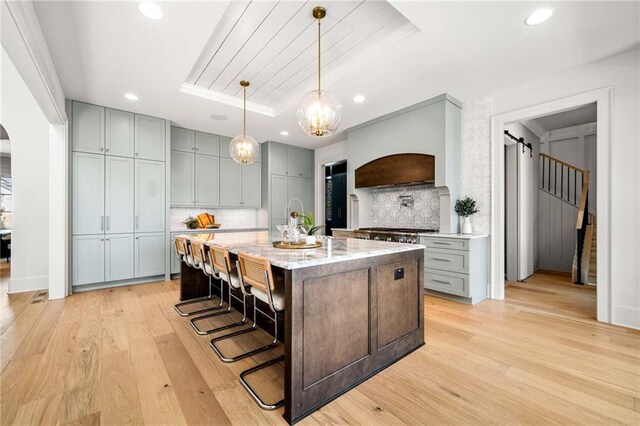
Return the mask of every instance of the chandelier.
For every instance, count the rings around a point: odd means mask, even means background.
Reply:
[[[258,154],[259,146],[254,138],[246,134],[246,88],[251,84],[247,81],[243,80],[239,83],[243,87],[244,95],[244,101],[243,112],[244,114],[243,133],[234,137],[230,144],[230,154],[233,160],[241,164],[249,164],[254,163]]]

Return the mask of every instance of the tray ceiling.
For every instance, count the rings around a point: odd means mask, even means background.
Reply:
[[[312,8],[322,4],[327,10],[327,16],[322,21],[322,58],[323,86],[330,90],[331,82],[367,63],[376,56],[376,51],[405,37],[416,33],[420,30],[386,1],[337,1],[324,4],[317,2],[266,1],[235,1],[230,4],[182,87],[182,91],[235,106],[242,106],[242,91],[238,81],[243,79],[252,82],[248,92],[248,109],[273,117],[297,101],[300,95],[317,88],[317,22],[311,15]]]

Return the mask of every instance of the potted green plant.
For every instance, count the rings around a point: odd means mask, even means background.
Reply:
[[[462,199],[458,199],[455,204],[455,212],[460,216],[464,218],[462,226],[462,234],[472,234],[472,225],[470,221],[470,216],[480,211],[476,207],[476,201],[468,196]]]
[[[186,220],[183,222],[189,230],[190,229],[197,229],[198,227],[198,220],[192,216],[188,216]]]
[[[314,226],[314,219],[312,213],[307,213],[306,215],[298,214],[298,217],[302,219],[301,228],[305,231],[306,235],[306,244],[316,244],[316,238],[315,233],[324,227],[324,225]]]

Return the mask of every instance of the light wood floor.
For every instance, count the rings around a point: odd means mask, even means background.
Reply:
[[[537,424],[640,424],[640,332],[594,322],[595,291],[557,282],[555,277],[544,276],[508,286],[506,301],[487,300],[473,307],[431,297],[425,297],[425,324],[427,345],[307,418],[300,424]],[[177,282],[163,282],[73,295],[65,300],[47,301],[32,292],[7,296],[5,284],[0,295],[1,424],[146,424],[150,425],[209,424],[284,424],[281,410],[270,412],[260,410],[236,379],[240,371],[273,355],[269,354],[234,364],[222,364],[208,347],[209,338],[195,336],[185,320],[172,311],[177,298]],[[277,367],[255,379],[264,393],[276,399],[282,391]],[[239,344],[248,348],[251,340]],[[240,348],[228,345],[229,352]]]

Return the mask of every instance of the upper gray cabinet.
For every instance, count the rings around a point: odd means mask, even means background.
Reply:
[[[230,151],[229,149],[232,138],[227,137],[223,136],[219,136],[219,153],[220,157],[222,157],[231,158]]]
[[[242,201],[241,188],[241,165],[230,158],[220,158],[220,204],[223,206],[241,206]]]
[[[105,146],[104,107],[78,102],[74,101],[72,105],[72,146],[74,151],[80,151],[90,153],[104,153]]]
[[[177,206],[190,206],[195,204],[194,194],[194,165],[194,154],[180,151],[172,150],[171,153],[171,204]]]
[[[271,174],[286,175],[288,174],[288,169],[289,165],[288,158],[288,149],[287,145],[280,144],[276,143],[270,143],[269,164]]]
[[[299,160],[298,176],[308,178],[313,178],[314,174],[315,167],[314,160],[314,151],[312,150],[302,148],[298,148],[298,162]]]
[[[261,163],[245,164],[241,166],[241,185],[242,203],[243,207],[261,207]]]
[[[195,205],[200,206],[217,206],[219,203],[219,187],[220,165],[220,158],[216,156],[204,155],[195,155]]]
[[[105,156],[98,154],[92,154],[80,152],[73,152],[73,161],[72,206],[73,228],[73,235],[83,235],[104,233],[105,227],[104,207],[105,199],[104,195],[105,183]]]
[[[135,117],[135,150],[134,154],[136,158],[160,161],[165,161],[165,142],[166,124],[165,120],[136,114]]]
[[[196,153],[200,154],[213,155],[218,156],[219,154],[220,136],[212,134],[201,132],[195,131],[195,149]]]
[[[195,146],[194,139],[194,131],[177,127],[171,126],[171,149],[173,150],[187,152],[193,152]]]
[[[105,113],[105,153],[109,155],[128,157],[134,157],[134,133],[135,125],[134,114],[128,112],[106,108]]]

